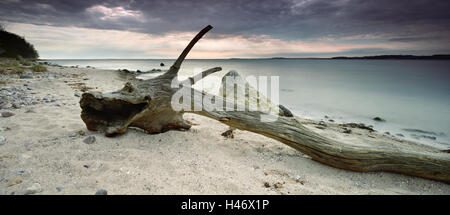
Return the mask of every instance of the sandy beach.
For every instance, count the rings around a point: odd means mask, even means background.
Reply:
[[[318,163],[302,153],[279,142],[257,134],[239,130],[235,131],[234,138],[224,138],[221,134],[229,127],[215,120],[193,114],[186,114],[185,118],[197,124],[187,131],[171,131],[154,135],[147,134],[141,130],[130,128],[125,134],[114,137],[106,137],[100,132],[88,131],[80,117],[81,109],[79,105],[81,90],[91,90],[108,92],[120,89],[127,80],[119,72],[89,68],[76,68],[48,66],[48,72],[21,79],[15,76],[3,77],[6,82],[0,85],[1,95],[10,94],[14,91],[20,91],[31,101],[2,108],[0,112],[10,112],[12,116],[0,117],[0,136],[5,138],[0,144],[0,194],[10,195],[31,194],[94,194],[101,189],[107,190],[108,194],[370,194],[450,194],[450,185],[436,181],[384,172],[368,173],[361,173],[338,169]],[[334,139],[357,141],[359,137],[374,142],[393,137],[377,133],[369,134],[363,129],[355,129],[349,134],[341,132],[336,124],[329,122],[318,122],[303,118],[303,124],[312,130]],[[395,139],[407,145],[407,140]]]

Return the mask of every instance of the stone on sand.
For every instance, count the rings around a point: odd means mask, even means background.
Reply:
[[[91,144],[95,143],[96,139],[94,136],[90,136],[86,138],[82,141],[87,144]]]
[[[377,116],[378,117],[374,117],[373,119],[374,121],[385,122],[386,120],[382,118]]]
[[[10,117],[16,115],[14,113],[10,112],[3,112],[2,111],[1,116],[7,118],[5,117]]]
[[[107,195],[107,191],[103,189],[98,190],[95,194],[96,195]]]
[[[25,194],[25,195],[29,195],[38,193],[42,192],[42,189],[40,184],[38,183],[34,183],[34,184],[26,189]]]

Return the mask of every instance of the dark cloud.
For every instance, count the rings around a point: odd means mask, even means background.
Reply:
[[[389,41],[394,42],[410,42],[425,41],[429,41],[445,39],[446,38],[438,37],[402,37],[400,38],[393,38],[389,39]]]
[[[210,23],[215,27],[214,31],[210,33],[208,37],[219,37],[223,34],[248,36],[255,35],[266,35],[284,40],[314,40],[318,38],[333,38],[337,39],[357,35],[377,35],[382,41],[412,43],[425,41],[435,47],[450,49],[450,1],[436,0],[333,0],[226,0],[198,0],[188,1],[180,0],[176,1],[164,0],[100,0],[96,1],[88,0],[1,0],[0,5],[0,21],[36,24],[54,26],[72,26],[99,29],[125,30],[144,33],[161,34],[180,31],[197,31]],[[362,39],[374,39],[370,36]]]
[[[107,0],[96,1],[86,0],[34,0],[5,0],[0,3],[0,20],[5,21],[60,26],[76,26],[92,28],[128,30],[150,33],[164,33],[170,31],[195,31],[208,24],[215,25],[215,33],[244,34],[261,34],[276,35],[287,38],[304,38],[328,35],[344,35],[381,32],[392,34],[399,34],[406,31],[417,34],[424,33],[415,31],[439,30],[450,27],[450,2],[439,0],[398,0],[394,1],[382,0],[373,1],[361,0],[283,0],[275,1],[269,0],[227,1],[205,0],[190,1],[146,0],[131,0],[127,1]],[[88,13],[87,9],[96,5],[102,5],[109,8],[120,7],[132,11],[138,11],[142,14],[141,21],[125,17],[108,20],[99,20],[101,14]],[[410,26],[418,26],[417,30]]]

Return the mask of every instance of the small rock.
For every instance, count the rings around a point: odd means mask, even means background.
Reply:
[[[24,144],[24,146],[27,150],[28,149],[34,144],[32,142],[28,142]]]
[[[16,115],[14,113],[10,112],[2,112],[1,115],[3,117],[10,117]]]
[[[20,178],[22,177],[18,177],[16,178],[12,181],[6,185],[6,187],[10,187],[21,183],[24,181]]]
[[[85,136],[85,132],[81,130],[80,131],[79,129],[78,134],[83,136],[84,134]]]
[[[299,184],[304,185],[305,183],[305,181],[300,179],[296,179],[296,183],[301,183]]]
[[[12,129],[9,127],[0,127],[0,132],[3,131],[8,131]]]
[[[38,183],[34,183],[32,186],[27,188],[25,192],[25,195],[29,195],[38,193],[42,192],[42,189],[40,184]]]
[[[349,134],[352,133],[352,130],[347,128],[344,128],[343,133]]]
[[[19,78],[22,79],[31,79],[34,78],[30,75],[20,75]]]
[[[13,171],[10,173],[11,175],[22,174],[26,171],[24,170],[16,170],[14,171]]]
[[[264,182],[264,187],[269,188],[272,186],[267,182]]]
[[[161,66],[165,66],[165,64],[161,62],[160,65]]]
[[[234,135],[233,130],[235,129],[230,129],[226,131],[221,134],[221,136],[224,136],[226,138],[234,138]]]
[[[2,136],[0,136],[0,143],[2,143],[6,141],[6,138]]]
[[[284,183],[283,183],[278,182],[273,185],[275,189],[283,188],[284,187]]]
[[[91,144],[95,143],[96,139],[94,136],[90,136],[86,138],[82,141],[87,144]]]
[[[372,128],[374,126],[366,126],[365,124],[361,123],[357,124],[359,123],[346,123],[344,124],[340,124],[340,126],[345,127],[356,128],[368,130],[368,131],[372,132],[376,131]]]
[[[25,113],[36,113],[34,109],[30,108],[26,110]]]
[[[60,192],[65,188],[61,187],[56,187],[56,189],[59,193]]]
[[[385,122],[386,120],[381,118],[377,116],[378,117],[374,117],[373,119],[374,121]]]
[[[404,135],[400,133],[397,133],[396,136],[403,137],[404,137]]]
[[[83,165],[84,168],[89,168],[91,166],[87,165]]]
[[[32,158],[31,157],[31,156],[26,154],[22,154],[21,157],[21,158],[26,159]]]
[[[107,195],[107,191],[103,189],[98,190],[95,194],[96,195]]]

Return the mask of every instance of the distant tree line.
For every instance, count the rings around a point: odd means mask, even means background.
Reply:
[[[24,58],[35,59],[39,58],[38,52],[36,50],[33,45],[26,41],[24,38],[12,33],[8,32],[0,25],[0,57],[7,58]]]

